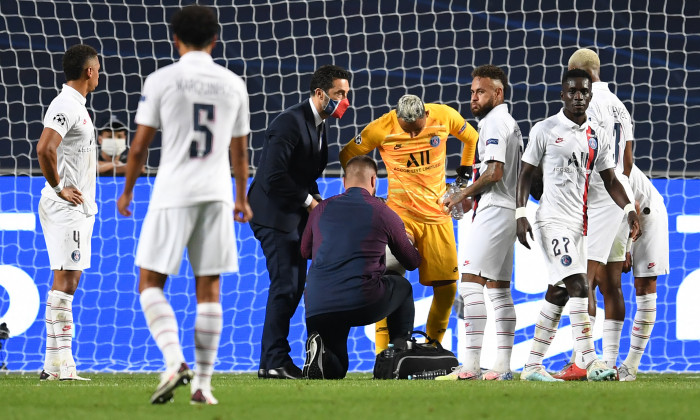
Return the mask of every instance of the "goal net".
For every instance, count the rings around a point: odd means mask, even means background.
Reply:
[[[700,126],[700,5],[670,0],[566,2],[547,0],[515,2],[468,1],[269,1],[243,0],[234,2],[203,1],[216,9],[221,23],[220,41],[212,53],[215,60],[246,79],[251,111],[250,159],[253,170],[260,160],[265,128],[281,111],[307,98],[311,74],[320,65],[333,63],[351,70],[351,107],[342,120],[332,120],[329,129],[329,165],[320,183],[325,197],[341,192],[339,149],[368,123],[390,110],[404,93],[416,94],[426,101],[451,105],[476,126],[469,107],[472,68],[488,63],[504,67],[511,81],[506,100],[525,137],[535,123],[560,110],[559,83],[568,57],[580,46],[598,50],[602,64],[602,77],[626,104],[635,123],[635,154],[637,165],[653,178],[668,207],[671,248],[671,274],[659,279],[657,323],[640,369],[648,371],[692,371],[700,369],[700,310],[693,300],[700,292],[700,142],[697,133]],[[115,116],[127,124],[131,138],[142,84],[147,75],[177,59],[167,22],[177,8],[192,1],[167,2],[160,0],[41,1],[3,0],[0,4],[0,288],[0,322],[6,322],[12,334],[0,352],[0,360],[14,370],[41,370],[44,350],[44,305],[52,277],[36,210],[44,181],[35,155],[44,113],[62,85],[61,57],[70,45],[85,43],[98,49],[102,65],[100,84],[86,102],[97,127]],[[80,370],[145,371],[163,368],[161,355],[149,334],[138,302],[135,248],[160,158],[160,136],[149,151],[147,173],[137,182],[133,219],[118,216],[115,203],[123,187],[123,177],[98,177],[98,214],[92,241],[92,267],[84,272],[74,305],[76,331],[74,351]],[[236,224],[241,272],[223,276],[224,329],[216,369],[223,371],[254,371],[257,367],[269,280],[261,250],[247,225]],[[513,368],[520,368],[534,331],[533,308],[539,307],[546,280],[522,264],[526,257],[517,250],[513,294],[519,318]],[[194,359],[193,331],[196,304],[191,270],[185,260],[179,275],[170,277],[166,290],[182,326],[180,333],[188,362]],[[374,362],[372,327],[353,329],[348,345],[351,370],[368,371]],[[303,304],[294,316],[289,337],[295,363],[303,364],[305,335]],[[423,330],[432,292],[417,283],[417,273],[410,273],[416,304],[416,328]],[[627,312],[620,357],[626,356],[634,307],[633,279],[623,278]],[[444,345],[459,353],[460,320],[453,313]],[[572,345],[564,340],[552,348],[546,366],[562,365]],[[448,179],[458,166],[461,142],[448,140]],[[379,194],[387,194],[384,181]],[[560,328],[569,327],[566,316]]]

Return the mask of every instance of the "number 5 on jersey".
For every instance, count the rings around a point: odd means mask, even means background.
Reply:
[[[202,158],[208,155],[212,149],[212,142],[213,136],[207,125],[204,125],[203,122],[212,122],[214,119],[214,105],[210,104],[194,104],[193,123],[194,121],[194,130],[197,134],[190,144],[190,158]]]

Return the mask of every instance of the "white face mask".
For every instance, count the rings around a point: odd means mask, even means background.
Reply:
[[[120,156],[126,149],[126,139],[110,138],[103,138],[101,148],[102,152],[110,156],[115,157]]]

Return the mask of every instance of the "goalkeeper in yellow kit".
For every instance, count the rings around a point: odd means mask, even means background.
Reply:
[[[453,108],[440,104],[425,104],[416,95],[404,95],[398,102],[396,109],[371,122],[359,134],[346,144],[340,153],[340,162],[344,169],[349,159],[357,155],[366,154],[378,147],[388,174],[388,196],[387,205],[397,213],[415,239],[415,244],[423,259],[419,268],[419,280],[422,285],[433,287],[433,299],[426,325],[426,332],[432,338],[442,341],[449,319],[456,292],[456,281],[458,277],[456,242],[451,217],[442,212],[442,198],[446,191],[446,141],[450,133],[465,144],[462,155],[460,169],[463,177],[473,163],[478,134],[472,126]],[[386,346],[377,334],[377,352]]]

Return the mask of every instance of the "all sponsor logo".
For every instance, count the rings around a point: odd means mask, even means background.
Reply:
[[[560,260],[562,265],[566,267],[570,266],[572,262],[572,258],[568,255],[563,255]]]
[[[437,147],[440,143],[440,137],[436,135],[436,136],[431,137],[430,141],[430,145],[433,147]]]
[[[80,251],[77,249],[73,251],[71,255],[71,259],[76,263],[80,261],[81,255]]]

